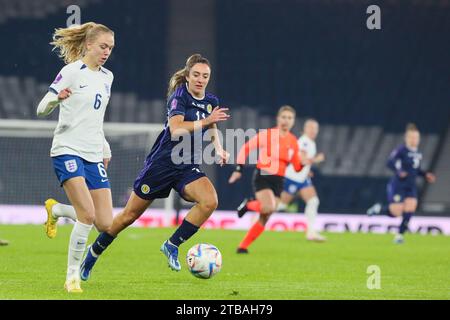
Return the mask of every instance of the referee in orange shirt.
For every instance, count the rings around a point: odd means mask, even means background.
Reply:
[[[277,126],[261,131],[247,142],[241,149],[237,157],[237,165],[229,180],[230,185],[242,177],[241,171],[246,159],[252,150],[258,149],[258,159],[256,168],[253,177],[253,186],[256,199],[245,199],[238,208],[238,216],[241,217],[248,211],[254,211],[260,213],[258,221],[252,226],[237,249],[237,253],[248,253],[248,248],[253,241],[255,241],[264,230],[265,226],[271,215],[276,210],[283,187],[284,177],[286,169],[289,163],[292,163],[296,171],[301,171],[302,165],[296,136],[290,132],[295,122],[296,111],[293,107],[286,105],[280,108],[277,115]]]

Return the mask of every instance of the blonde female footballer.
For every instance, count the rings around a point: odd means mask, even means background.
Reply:
[[[88,237],[94,223],[99,230],[107,230],[112,222],[112,199],[106,167],[110,157],[109,146],[105,139],[103,129],[104,114],[110,97],[113,78],[112,72],[103,67],[109,57],[114,46],[114,32],[104,25],[91,22],[75,27],[56,29],[51,43],[66,63],[50,86],[49,91],[39,104],[37,111],[38,116],[46,116],[59,106],[60,110],[58,124],[55,130],[50,154],[56,175],[68,198],[73,207],[62,205],[51,199],[47,200],[48,219],[46,224],[48,237],[56,236],[56,222],[58,217],[65,215],[76,219],[69,242],[67,275],[64,287],[69,292],[82,292],[80,285],[80,268]]]

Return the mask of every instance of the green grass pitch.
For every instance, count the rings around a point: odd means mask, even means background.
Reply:
[[[67,246],[72,226],[59,226],[57,238],[51,240],[45,237],[44,226],[10,226],[0,225],[0,238],[10,239],[10,246],[0,247],[0,299],[181,299],[185,300],[206,299],[378,299],[450,299],[450,237],[440,236],[407,235],[405,245],[392,244],[392,235],[328,233],[328,242],[320,244],[307,242],[303,233],[285,232],[266,232],[251,246],[249,255],[237,255],[234,250],[246,232],[222,230],[202,230],[180,248],[181,272],[175,273],[168,268],[166,259],[159,251],[160,244],[172,233],[173,229],[152,229],[130,228],[124,231],[99,260],[88,283],[82,282],[83,294],[68,294],[63,289],[65,277]],[[221,272],[210,280],[197,279],[188,272],[184,255],[192,245],[201,242],[213,243],[222,251],[223,267]],[[367,289],[369,275],[366,268],[371,265],[379,266],[381,273],[381,289]],[[96,237],[96,232],[92,231],[90,241]]]

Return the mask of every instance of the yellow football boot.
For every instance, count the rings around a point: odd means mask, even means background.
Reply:
[[[56,236],[57,230],[57,222],[58,218],[53,216],[52,213],[52,207],[59,202],[53,199],[47,199],[45,202],[45,206],[47,213],[47,220],[45,224],[47,236],[52,239]]]
[[[82,293],[83,291],[80,286],[80,281],[82,281],[78,278],[74,277],[66,281],[64,285],[65,290],[69,293]]]

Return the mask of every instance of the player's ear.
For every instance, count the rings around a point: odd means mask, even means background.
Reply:
[[[86,42],[86,51],[90,50],[92,48],[93,44],[92,42]]]

